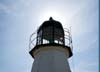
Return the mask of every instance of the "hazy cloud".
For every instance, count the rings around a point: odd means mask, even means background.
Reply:
[[[75,72],[98,72],[99,68],[98,67],[98,62],[91,62],[93,63],[85,61],[81,61],[78,65],[75,65]]]

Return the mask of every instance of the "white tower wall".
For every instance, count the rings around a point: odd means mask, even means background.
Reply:
[[[69,54],[67,50],[67,49],[64,48],[60,46],[44,46],[46,47],[41,47],[38,49],[33,53],[35,57],[34,60],[31,72],[71,72],[68,62],[68,58]]]

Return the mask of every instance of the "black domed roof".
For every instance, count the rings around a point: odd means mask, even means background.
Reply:
[[[48,21],[44,21],[43,24],[39,27],[38,32],[42,29],[48,26],[51,26],[62,29],[63,30],[62,24],[58,21],[52,19],[54,18],[50,17]]]

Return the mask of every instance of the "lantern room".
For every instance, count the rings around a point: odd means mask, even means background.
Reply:
[[[51,16],[49,20],[44,22],[39,28],[37,32],[37,43],[35,44],[39,45],[43,44],[47,44],[50,43],[48,44],[55,43],[64,45],[65,44],[64,37],[64,31],[62,26],[60,22],[53,20]]]

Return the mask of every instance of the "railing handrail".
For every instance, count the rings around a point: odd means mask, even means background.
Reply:
[[[68,31],[67,31],[64,30],[65,34],[64,38],[66,42],[67,40],[68,42],[67,43],[65,42],[65,46],[70,46],[71,50],[73,50],[72,40],[72,36],[69,30],[66,28]],[[35,44],[36,46],[36,41],[35,41],[37,38],[37,31],[35,32],[30,35],[29,44],[29,52],[33,47],[34,49]],[[69,34],[67,35],[66,36],[66,32]],[[59,43],[58,42],[58,44],[59,44]],[[31,48],[31,46],[32,46],[32,47]]]

